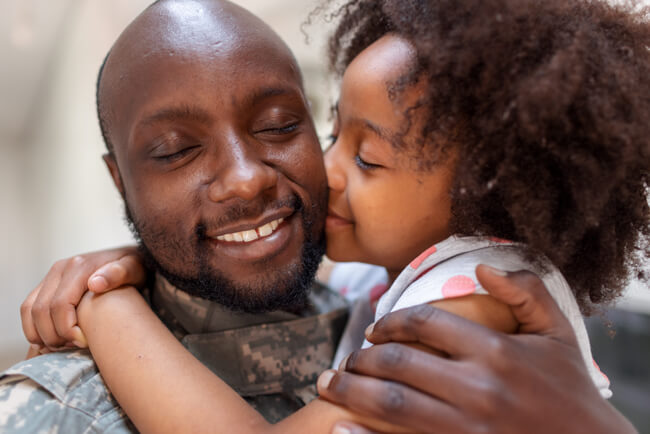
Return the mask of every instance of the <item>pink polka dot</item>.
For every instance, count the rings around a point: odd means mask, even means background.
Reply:
[[[379,284],[375,286],[370,290],[369,297],[371,302],[374,302],[380,299],[383,294],[387,291],[388,287],[386,284]]]
[[[474,281],[470,278],[466,276],[462,275],[458,275],[451,278],[443,285],[442,289],[442,293],[445,298],[450,298],[459,297],[467,295],[474,293],[476,289],[476,285]]]
[[[339,292],[341,294],[339,295],[345,296],[347,295],[349,291],[348,287],[344,287],[342,288],[341,288]]]
[[[421,254],[409,264],[412,269],[417,269],[428,257],[437,252],[437,250],[436,246],[432,246]]]
[[[610,381],[607,375],[603,373],[600,369],[598,365],[594,359],[592,359],[592,361],[594,366],[597,370],[604,378],[609,384],[610,382]]]

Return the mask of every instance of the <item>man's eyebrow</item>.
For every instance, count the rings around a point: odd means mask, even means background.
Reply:
[[[246,106],[253,106],[261,102],[266,99],[272,98],[277,96],[288,95],[298,95],[298,91],[292,87],[276,86],[270,86],[268,87],[264,87],[257,89],[251,94],[246,97],[244,102]]]
[[[146,117],[141,123],[145,125],[161,122],[178,121],[193,121],[205,124],[209,123],[211,119],[210,115],[204,110],[198,107],[186,106],[182,106],[178,107],[171,107],[162,109]]]

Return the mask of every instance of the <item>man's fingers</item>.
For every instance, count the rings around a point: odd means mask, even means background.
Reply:
[[[370,327],[366,337],[371,343],[380,344],[388,342],[419,343],[429,348],[443,352],[454,358],[475,354],[498,337],[495,333],[488,329],[464,318],[426,304],[424,304],[389,313]]]
[[[390,343],[375,345],[369,348],[351,353],[341,364],[341,369],[349,372],[366,376],[395,381],[406,385],[447,402],[454,402],[459,391],[459,385],[469,376],[462,368],[459,363],[404,344]],[[421,372],[427,372],[427,376],[423,377]]]
[[[128,254],[116,261],[111,262],[103,266],[92,274],[88,280],[88,287],[92,292],[100,293],[127,285],[138,287],[142,286],[146,280],[146,272],[139,258],[136,254]]]
[[[322,397],[352,410],[360,414],[373,417],[390,423],[423,432],[464,432],[458,430],[461,420],[461,416],[455,408],[444,402],[436,400],[415,390],[400,384],[369,377],[361,376],[346,372],[329,370],[320,375],[318,382],[318,391]]]
[[[540,278],[530,271],[520,271],[507,273],[484,265],[479,265],[476,270],[477,278],[486,291],[492,296],[511,307],[515,317],[520,324],[519,333],[543,335],[551,335],[566,341],[575,339],[570,324],[549,293]]]

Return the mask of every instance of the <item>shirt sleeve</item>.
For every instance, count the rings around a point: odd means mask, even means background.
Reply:
[[[428,270],[424,270],[403,292],[391,310],[394,311],[413,306],[445,299],[455,298],[473,294],[487,294],[477,279],[475,271],[477,265],[481,263],[473,254],[467,254],[450,259]]]
[[[344,263],[336,263],[330,275],[327,285],[333,290],[339,293],[347,299],[352,302],[365,295],[369,296],[373,290],[383,293],[387,287],[388,276],[384,268],[377,266],[362,263],[350,262]]]
[[[424,270],[403,292],[391,310],[393,311],[425,303],[429,303],[439,300],[460,297],[472,294],[487,294],[476,277],[475,268],[482,263],[509,272],[528,270],[538,274],[560,309],[570,322],[576,335],[588,372],[604,398],[612,397],[609,380],[598,368],[592,358],[589,340],[581,313],[569,286],[559,271],[548,262],[546,271],[526,260],[525,255],[515,247],[501,248],[482,249],[452,258],[428,270]]]
[[[20,363],[0,375],[0,433],[38,433],[42,432],[75,433],[132,433],[137,431],[123,411],[112,397],[89,355],[82,351],[46,354]]]

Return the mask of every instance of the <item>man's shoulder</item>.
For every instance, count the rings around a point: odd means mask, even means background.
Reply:
[[[75,350],[48,354],[18,363],[0,375],[0,432],[130,432],[135,431],[130,423],[106,387],[89,352],[84,350]]]

